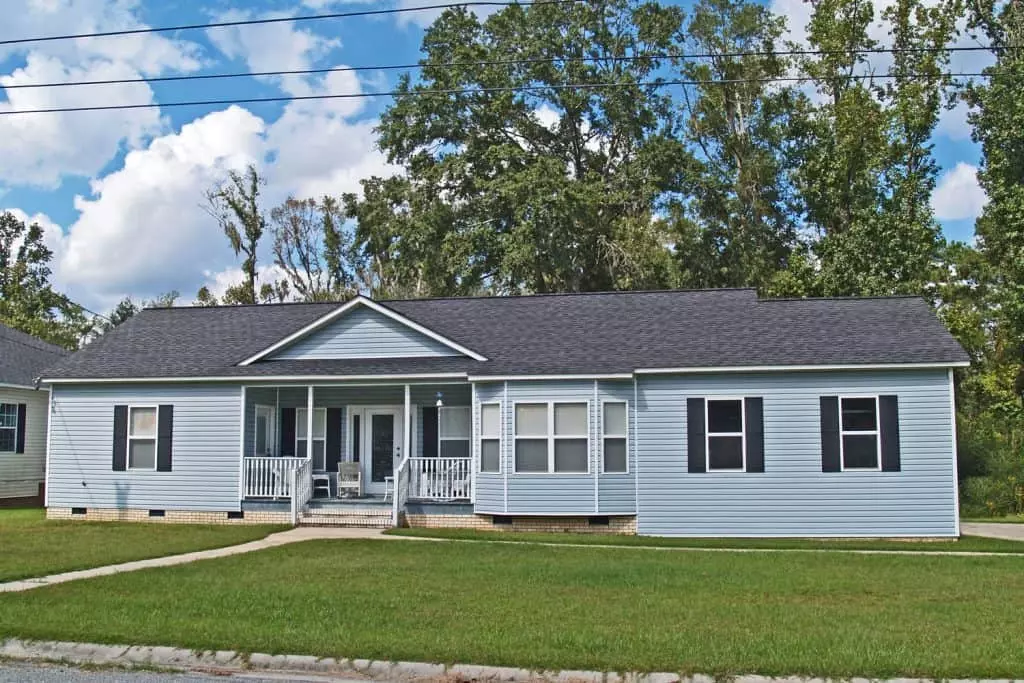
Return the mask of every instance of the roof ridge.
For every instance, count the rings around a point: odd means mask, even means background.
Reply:
[[[757,303],[789,302],[794,301],[842,301],[875,300],[910,299],[924,300],[923,295],[905,294],[894,294],[892,295],[861,295],[839,296],[805,297],[781,297],[759,298]]]
[[[574,297],[616,295],[662,294],[674,294],[749,291],[757,292],[755,287],[710,287],[705,288],[679,289],[610,290],[577,292],[562,292],[515,294],[470,295],[440,296],[409,298],[393,298],[375,299],[362,295],[366,298],[380,304],[428,301],[463,300],[510,300],[552,297]],[[200,310],[207,309],[214,310],[252,308],[252,307],[317,306],[342,305],[353,299],[309,302],[305,301],[273,302],[254,304],[221,304],[213,305],[153,306],[142,309],[143,311],[156,310]]]

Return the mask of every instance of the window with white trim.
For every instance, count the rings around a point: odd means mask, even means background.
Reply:
[[[515,446],[514,451],[515,469],[516,473],[587,473],[589,469],[589,404],[585,402],[549,402],[545,403],[516,403],[515,408]]]
[[[840,440],[842,470],[864,469],[871,470],[880,470],[880,440],[878,400],[877,396],[869,397],[840,397]]]
[[[628,473],[628,411],[626,402],[617,402],[607,401],[602,404],[602,454],[603,472],[608,473]]]
[[[744,403],[743,399],[707,399],[706,406],[707,471],[744,471],[746,466],[745,458]]]
[[[480,437],[480,458],[479,471],[483,473],[500,473],[501,469],[500,455],[501,451],[501,403],[483,403],[480,408],[481,412]]]
[[[440,457],[449,458],[470,458],[470,444],[472,427],[470,406],[439,407],[438,418],[439,423],[438,434],[438,453]]]
[[[313,413],[312,456],[312,466],[314,471],[322,471],[326,469],[325,452],[326,430],[326,408],[314,408]],[[308,457],[307,443],[308,421],[308,408],[296,408],[296,457]]]
[[[128,420],[127,469],[132,470],[156,470],[157,451],[156,444],[157,436],[158,410],[156,406],[130,406]]]
[[[5,452],[15,453],[17,446],[18,404],[0,404],[0,452]]]

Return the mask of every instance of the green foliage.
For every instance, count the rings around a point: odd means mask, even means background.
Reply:
[[[261,190],[265,183],[253,165],[249,165],[244,174],[236,171],[230,171],[226,182],[208,191],[206,195],[208,213],[215,218],[227,238],[236,256],[243,255],[242,271],[245,279],[241,284],[229,287],[223,297],[223,304],[256,304],[263,294],[258,286],[257,252],[259,243],[266,229],[266,219],[261,208],[259,199]]]
[[[52,252],[44,243],[42,228],[37,224],[27,225],[8,211],[0,214],[0,322],[50,343],[75,350],[93,325],[80,307],[53,289],[50,283]]]

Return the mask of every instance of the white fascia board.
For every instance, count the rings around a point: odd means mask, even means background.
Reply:
[[[307,382],[317,384],[328,382],[345,383],[359,381],[374,381],[383,382],[417,380],[452,379],[468,381],[465,373],[422,373],[424,374],[382,375],[296,375],[266,376],[252,375],[230,376],[188,377],[148,377],[106,378],[48,378],[42,381],[48,384],[72,384],[151,383],[183,383],[230,382],[248,385],[271,382]]]
[[[630,380],[634,377],[632,373],[613,373],[611,374],[577,374],[555,375],[497,375],[493,376],[479,375],[470,375],[467,379],[471,382],[506,381],[511,381],[562,380],[566,381],[579,380]]]
[[[872,364],[801,365],[739,366],[707,367],[647,368],[637,368],[634,373],[638,375],[659,374],[695,374],[803,371],[838,371],[861,370],[892,370],[915,369],[945,369],[953,367],[968,367],[971,363],[965,360],[956,362],[932,363]]]
[[[356,306],[365,306],[370,309],[445,345],[462,354],[479,361],[485,361],[487,358],[437,333],[366,297],[360,295],[301,329],[239,363],[238,366],[247,366],[300,339],[336,319]]]

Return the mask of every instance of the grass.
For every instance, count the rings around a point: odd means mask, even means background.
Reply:
[[[555,544],[592,545],[609,545],[633,547],[667,547],[690,548],[824,550],[893,550],[898,551],[951,552],[1024,553],[1024,542],[964,535],[959,540],[941,541],[914,541],[859,539],[818,540],[789,538],[736,539],[722,538],[672,538],[603,534],[541,533],[473,530],[469,529],[389,529],[388,534],[413,537],[499,542],[529,542]]]
[[[42,509],[2,509],[0,513],[0,582],[9,581],[130,561],[227,546],[258,539],[285,527],[255,525],[230,526],[121,523],[99,523],[46,520]]]
[[[962,678],[1024,678],[1024,619],[1024,558],[1001,555],[969,557],[817,554],[662,553],[628,548],[584,548],[529,545],[327,540],[301,543],[244,555],[47,587],[25,593],[0,595],[0,637],[169,645],[189,648],[518,666],[542,669],[646,670],[732,674]]]

